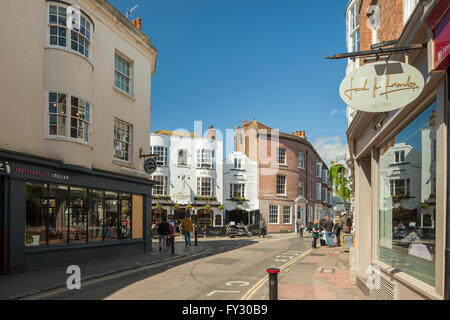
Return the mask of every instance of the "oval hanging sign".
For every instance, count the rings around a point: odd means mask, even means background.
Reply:
[[[424,87],[424,79],[420,71],[408,64],[400,62],[389,62],[383,61],[365,65],[351,72],[342,82],[339,90],[342,100],[348,105],[354,108],[362,111],[375,113],[389,111],[401,108],[416,100],[421,93]]]

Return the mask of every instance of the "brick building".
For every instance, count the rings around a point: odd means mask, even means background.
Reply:
[[[297,219],[301,218],[304,223],[332,212],[332,194],[331,189],[328,185],[328,168],[312,145],[306,138],[304,131],[298,131],[291,134],[283,133],[269,127],[253,119],[250,123],[244,122],[242,128],[238,127],[235,139],[235,150],[243,153],[253,161],[257,161],[258,191],[258,198],[261,217],[265,219],[268,227],[268,232],[295,232]]]

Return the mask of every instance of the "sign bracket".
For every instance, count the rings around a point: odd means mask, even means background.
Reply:
[[[378,61],[379,56],[389,56],[389,59],[392,54],[399,53],[411,53],[411,51],[416,50],[427,48],[427,43],[420,43],[418,44],[412,44],[407,46],[403,46],[388,48],[379,48],[371,50],[346,53],[337,54],[332,56],[325,57],[325,59],[347,59],[345,58],[355,59],[359,57],[364,57],[366,58],[371,57],[375,57]]]

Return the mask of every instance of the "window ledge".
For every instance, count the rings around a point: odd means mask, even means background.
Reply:
[[[402,271],[392,273],[398,269],[385,263],[379,260],[374,260],[374,264],[380,267],[381,271],[388,275],[392,279],[397,281],[407,286],[416,291],[416,293],[423,295],[425,294],[429,299],[441,300],[444,298],[435,292],[435,288],[425,283],[418,279],[413,277]]]
[[[129,162],[122,160],[114,158],[113,159],[112,163],[118,165],[127,167],[132,169],[136,169],[134,165],[130,162]]]
[[[113,85],[113,90],[121,94],[126,97],[135,102],[136,100],[134,96],[129,94]]]
[[[58,141],[74,143],[82,145],[87,147],[93,150],[93,147],[89,144],[85,142],[73,139],[74,138],[67,138],[55,136],[47,136],[46,135],[45,140],[54,140]]]

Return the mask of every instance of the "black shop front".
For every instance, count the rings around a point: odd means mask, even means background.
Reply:
[[[148,179],[70,165],[51,160],[0,150],[0,274],[14,273],[56,266],[73,265],[94,260],[124,257],[150,252],[152,238],[150,234],[151,228],[146,225],[151,224],[151,194],[153,182]]]

